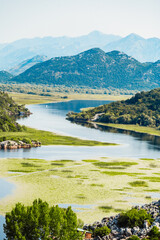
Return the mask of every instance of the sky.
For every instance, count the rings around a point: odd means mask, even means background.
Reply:
[[[160,38],[160,0],[0,0],[0,43],[11,42],[19,39],[49,36],[57,37],[58,36],[69,36],[73,37],[87,34],[92,31],[97,30],[107,34],[113,34],[123,36],[125,36],[131,33],[135,33],[145,38],[157,37]]]

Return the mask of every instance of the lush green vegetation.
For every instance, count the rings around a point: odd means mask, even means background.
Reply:
[[[149,235],[149,240],[159,240],[160,238],[160,232],[158,227],[154,226],[153,227],[150,231],[148,235]]]
[[[82,239],[82,235],[77,232],[77,218],[76,214],[72,210],[70,206],[66,209],[59,208],[58,206],[54,206],[50,207],[48,203],[43,201],[39,199],[40,200],[35,200],[31,206],[25,207],[22,203],[17,203],[10,213],[7,213],[5,218],[6,222],[4,225],[4,231],[8,240],[18,239],[25,240],[40,240],[38,239],[47,240],[52,239],[59,240],[57,239],[68,240],[78,240]]]
[[[0,93],[0,132],[11,132],[22,131],[23,129],[20,125],[15,122],[16,118],[17,118],[22,115],[25,116],[29,114],[29,113],[28,109],[21,105],[17,105],[13,100],[13,99],[9,97],[7,93],[1,92]]]
[[[100,122],[106,123],[127,124],[137,124],[141,126],[149,126],[157,128],[159,128],[160,122],[160,88],[156,89],[155,89],[148,92],[144,92],[138,93],[136,95],[130,99],[123,101],[114,102],[109,104],[107,104],[94,108],[91,109],[87,111],[83,111],[80,113],[70,113],[68,114],[68,118],[73,121],[90,121],[94,120]]]
[[[96,228],[94,231],[94,237],[102,237],[107,235],[111,232],[111,228],[110,230],[107,226],[102,226],[104,227]]]
[[[35,65],[21,74],[11,79],[10,82],[19,83],[49,84],[50,85],[64,85],[68,87],[78,86],[95,88],[107,88],[111,87],[119,89],[128,89],[132,90],[151,89],[160,86],[159,81],[159,70],[158,61],[155,63],[141,63],[125,54],[118,51],[114,51],[107,53],[98,48],[94,48],[74,56],[64,57],[59,57],[53,58],[49,60]]]
[[[31,140],[39,141],[43,144],[41,145],[65,145],[84,146],[101,146],[114,145],[116,144],[95,141],[89,140],[85,140],[73,137],[55,134],[51,132],[40,130],[32,129],[34,128],[23,127],[23,131],[19,132],[18,131],[14,132],[0,132],[0,141],[7,140],[11,140],[18,141],[26,139]]]
[[[149,220],[147,221],[151,224],[153,220],[150,214],[148,214],[146,210],[142,209],[139,210],[134,208],[124,213],[121,213],[118,219],[118,226],[121,227],[130,227],[132,228],[138,226],[141,228],[143,227],[144,221],[145,220]]]
[[[64,85],[58,85],[38,84],[31,84],[27,83],[23,84],[9,83],[10,84],[4,83],[0,83],[0,91],[22,93],[36,96],[36,95],[48,97],[54,97],[56,94],[57,98],[60,93],[59,97],[65,98],[66,97],[70,94],[85,94],[90,95],[88,94],[95,95],[105,95],[113,95],[117,96],[118,95],[132,95],[136,93],[138,91],[134,90],[123,89],[111,88],[91,88],[90,86],[86,87],[80,86],[74,86],[68,87]],[[63,96],[60,95],[63,94]]]

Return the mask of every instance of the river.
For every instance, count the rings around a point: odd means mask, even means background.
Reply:
[[[39,148],[24,149],[8,151],[1,151],[1,157],[6,158],[40,158],[49,160],[70,159],[75,160],[79,160],[87,158],[100,157],[118,157],[149,158],[158,158],[160,155],[160,137],[152,136],[145,134],[133,133],[135,132],[118,130],[106,127],[98,127],[94,128],[88,125],[88,127],[73,123],[67,120],[66,119],[66,114],[71,111],[79,112],[81,108],[96,106],[106,103],[109,103],[109,101],[86,100],[73,100],[73,101],[53,103],[46,104],[32,105],[27,106],[33,114],[29,118],[20,119],[18,122],[23,125],[43,130],[51,131],[57,133],[65,135],[77,137],[85,139],[101,141],[106,142],[116,143],[120,144],[119,146],[95,147],[62,146],[43,146]]]
[[[72,123],[66,119],[66,114],[70,111],[80,112],[81,108],[98,106],[103,104],[107,104],[111,101],[85,100],[73,100],[73,101],[53,103],[32,105],[27,106],[33,114],[26,118],[18,120],[20,124],[39,129],[44,130],[51,131],[56,133],[70,136],[77,137],[84,139],[100,141],[105,142],[118,143],[118,146],[93,147],[61,146],[43,146],[39,148],[12,150],[0,151],[0,158],[40,158],[48,160],[69,159],[77,160],[100,157],[117,157],[148,158],[160,158],[160,137],[152,136],[145,134],[136,133],[129,131],[121,130],[117,130],[112,128],[95,126],[87,124],[83,125]],[[11,193],[11,190],[9,185],[3,193],[1,189],[1,198]],[[0,220],[1,224],[0,240],[4,236],[2,232],[2,223],[4,222],[4,218],[2,216]],[[9,184],[3,179],[0,183],[0,187],[5,186],[5,184]]]

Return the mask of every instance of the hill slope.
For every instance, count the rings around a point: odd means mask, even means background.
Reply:
[[[106,88],[110,87],[124,89],[150,89],[155,88],[160,86],[160,62],[158,61],[155,63],[145,63],[143,64],[123,53],[118,51],[114,51],[107,53],[98,48],[94,48],[74,56],[68,57],[64,57],[54,58],[39,64],[37,64],[32,67],[16,77],[11,80],[18,83],[50,84],[57,85],[64,85],[68,87],[75,86],[81,87],[102,88]]]
[[[155,89],[148,92],[144,92],[138,93],[133,97],[131,99],[124,101],[119,101],[104,105],[97,107],[87,111],[83,111],[80,113],[69,113],[68,115],[68,119],[72,121],[96,121],[106,123],[130,124],[137,124],[141,126],[145,126],[158,127],[160,126],[160,88],[156,89]]]
[[[17,105],[6,93],[0,92],[0,131],[8,132],[11,131],[21,131],[22,127],[14,121],[21,115],[27,116],[27,115],[31,113],[23,106]]]
[[[45,61],[49,59],[45,56],[43,56],[37,55],[30,59],[28,59],[22,62],[16,66],[12,67],[14,68],[9,69],[9,72],[14,75],[18,75],[20,74],[31,67],[38,63],[44,62]]]
[[[0,71],[0,83],[3,82],[5,82],[9,80],[13,77],[13,75],[5,71]]]

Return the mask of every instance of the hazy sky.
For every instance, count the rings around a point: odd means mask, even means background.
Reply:
[[[94,30],[98,30],[104,33],[125,36],[134,32],[146,38],[152,37],[156,37],[160,38],[160,0],[0,0],[0,43],[5,42],[10,42],[22,38],[28,38],[48,36],[77,36],[87,34]]]

